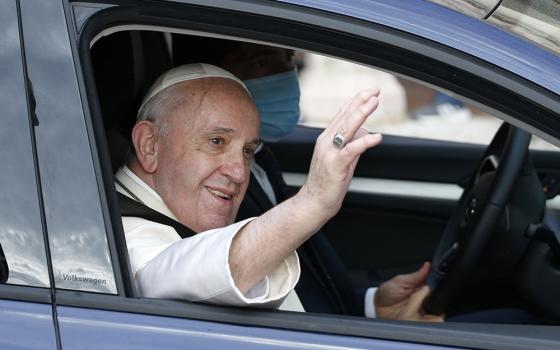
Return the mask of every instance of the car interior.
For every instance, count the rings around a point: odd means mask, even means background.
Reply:
[[[414,271],[425,261],[433,261],[435,267],[428,280],[435,288],[425,307],[435,313],[445,312],[447,317],[476,311],[500,308],[520,308],[538,316],[544,324],[560,321],[560,305],[555,300],[560,290],[558,271],[560,222],[557,209],[546,207],[546,201],[554,198],[559,190],[560,156],[553,145],[549,150],[528,150],[531,134],[504,122],[487,145],[385,134],[382,145],[363,154],[355,172],[355,178],[370,180],[381,179],[392,182],[367,182],[365,187],[350,190],[339,213],[323,227],[320,240],[309,251],[319,269],[330,269],[337,288],[352,291],[349,295],[342,295],[342,304],[363,303],[359,298],[366,288],[375,286],[398,274]],[[222,39],[225,45],[208,45],[216,38],[194,35],[183,30],[122,30],[100,37],[91,45],[91,65],[112,172],[125,163],[132,150],[129,136],[142,96],[159,74],[194,57],[212,63],[219,51],[237,39]],[[296,190],[308,168],[315,140],[322,128],[300,125],[292,134],[277,142],[268,145],[279,163],[292,190]],[[455,189],[456,196],[432,196],[386,191],[384,186],[435,184],[449,185]],[[458,94],[453,95],[480,110],[490,113],[505,121],[509,118],[482,99],[478,100]],[[436,85],[405,68],[393,66],[396,77],[417,83],[433,91]],[[300,74],[311,69],[303,58],[313,53],[293,46]],[[340,309],[312,307],[308,311],[357,315],[355,306]],[[310,282],[304,285],[315,296],[322,288]],[[124,237],[117,238],[121,246],[119,259],[126,259]],[[306,115],[302,113],[301,120],[305,125]],[[462,247],[459,255],[457,245]]]

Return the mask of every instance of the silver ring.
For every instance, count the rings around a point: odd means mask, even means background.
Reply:
[[[339,133],[336,133],[332,141],[334,146],[339,149],[343,148],[345,144],[345,139],[343,135]]]

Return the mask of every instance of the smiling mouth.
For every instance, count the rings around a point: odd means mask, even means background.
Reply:
[[[232,195],[229,195],[217,190],[214,190],[210,188],[206,187],[207,188],[209,192],[218,197],[222,198],[226,200],[230,200],[232,197]]]

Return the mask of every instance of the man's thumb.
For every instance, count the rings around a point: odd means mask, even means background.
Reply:
[[[407,279],[410,284],[415,287],[420,285],[423,284],[427,277],[430,270],[430,263],[428,262],[424,262],[424,263],[420,269],[410,274]]]

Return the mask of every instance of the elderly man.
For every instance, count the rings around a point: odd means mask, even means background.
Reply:
[[[175,68],[161,76],[148,93],[140,108],[137,122],[132,131],[135,159],[116,173],[117,190],[132,199],[167,216],[198,234],[182,240],[173,227],[136,217],[122,217],[133,273],[140,292],[145,297],[183,299],[221,304],[278,307],[293,310],[302,310],[293,290],[299,276],[299,264],[295,250],[339,210],[360,154],[379,143],[381,135],[372,135],[359,128],[377,106],[378,89],[363,91],[343,107],[317,141],[308,179],[297,194],[259,217],[233,223],[249,181],[249,169],[253,153],[258,145],[258,112],[244,84],[231,74],[217,67],[203,64],[192,64]],[[391,306],[396,318],[419,319],[432,316],[420,314],[420,306],[428,288],[394,292],[400,295]]]

